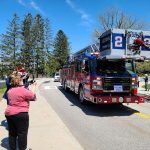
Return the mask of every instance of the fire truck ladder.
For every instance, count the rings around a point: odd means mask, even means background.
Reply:
[[[93,53],[99,51],[99,47],[98,44],[94,44],[90,45],[83,49],[79,51],[74,54],[74,58],[78,58],[83,54],[87,52],[88,53]]]

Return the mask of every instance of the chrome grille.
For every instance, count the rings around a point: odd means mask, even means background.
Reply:
[[[125,92],[130,91],[131,87],[130,78],[111,78],[107,77],[109,78],[104,78],[103,81],[103,87],[104,91],[114,91],[114,86],[117,85],[121,85],[123,90],[123,92]]]

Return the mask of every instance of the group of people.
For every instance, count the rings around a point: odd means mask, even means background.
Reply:
[[[5,111],[5,116],[7,120],[9,135],[9,144],[10,150],[16,150],[17,148],[17,142],[19,150],[32,150],[27,148],[27,138],[29,123],[29,115],[28,113],[29,109],[29,105],[30,101],[35,101],[36,97],[35,90],[36,86],[36,82],[33,82],[32,89],[30,90],[27,88],[29,84],[28,80],[29,76],[26,74],[21,72],[15,71],[13,71],[11,75],[8,78],[7,76],[6,83],[7,89],[4,94],[3,97],[4,98],[7,100],[7,107]]]

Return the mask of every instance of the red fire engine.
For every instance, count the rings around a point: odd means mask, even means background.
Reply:
[[[144,97],[138,94],[137,87],[138,89],[138,77],[135,71],[135,61],[140,61],[144,58],[140,56],[127,55],[127,51],[125,53],[126,55],[118,54],[120,55],[114,55],[115,48],[111,45],[104,45],[104,43],[112,43],[114,38],[112,34],[109,38],[106,33],[104,37],[103,34],[100,43],[100,48],[100,50],[96,44],[91,45],[79,51],[73,55],[72,59],[68,60],[66,64],[61,70],[60,78],[61,83],[66,91],[70,90],[74,92],[79,95],[79,99],[81,103],[85,103],[86,101],[90,101],[97,104],[124,103],[144,103]],[[118,34],[116,38],[118,40]],[[107,51],[111,50],[111,52]],[[120,49],[120,44],[119,47]]]

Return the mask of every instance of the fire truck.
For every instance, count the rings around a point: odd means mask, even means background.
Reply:
[[[110,29],[102,34],[99,39],[99,44],[94,44],[90,45],[83,49],[77,52],[72,56],[70,58],[61,70],[60,79],[62,85],[65,91],[72,91],[78,94],[79,99],[82,104],[86,103],[88,101],[98,104],[110,104],[114,103],[118,104],[125,103],[144,103],[144,97],[138,94],[138,77],[136,73],[136,61],[139,62],[149,58],[145,57],[148,56],[150,50],[148,46],[150,42],[150,32],[146,31],[132,30],[114,29]],[[141,40],[142,45],[135,45],[134,40],[138,39],[137,38]]]

